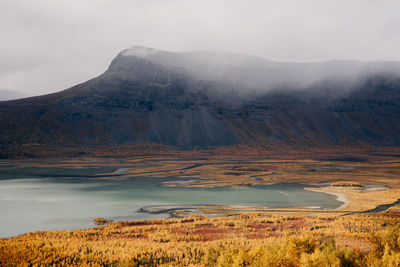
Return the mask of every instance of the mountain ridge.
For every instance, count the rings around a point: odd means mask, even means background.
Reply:
[[[287,146],[302,148],[323,147],[400,146],[400,62],[344,62],[339,61],[320,63],[281,63],[250,56],[240,55],[235,58],[229,53],[208,52],[176,53],[144,48],[134,50],[123,50],[113,60],[107,70],[97,77],[58,93],[10,101],[0,102],[0,151],[27,144],[39,144],[51,146],[80,146],[84,147],[99,146],[159,144],[184,149],[206,148],[219,146],[246,145],[268,149]]]

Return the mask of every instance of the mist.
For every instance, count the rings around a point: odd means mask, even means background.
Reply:
[[[212,1],[174,0],[170,1],[118,0],[57,1],[45,0],[32,1],[26,0],[2,0],[0,4],[0,58],[0,87],[22,92],[28,95],[35,95],[59,91],[99,75],[106,70],[112,59],[122,50],[133,45],[138,45],[170,51],[182,52],[203,50],[208,51],[222,51],[252,55],[278,62],[282,61],[301,62],[317,62],[333,60],[357,60],[368,61],[373,60],[400,61],[400,18],[398,14],[400,2],[395,0],[373,1],[358,0],[350,1],[341,0],[320,1],[316,0],[294,1],[250,1],[229,0]]]
[[[0,101],[4,101],[16,99],[25,97],[26,95],[22,92],[5,89],[1,89],[0,87]]]
[[[175,73],[179,76],[207,83],[214,82],[224,85],[219,89],[223,95],[232,90],[242,96],[250,94],[289,91],[313,93],[323,93],[327,95],[341,97],[360,87],[371,79],[382,78],[400,78],[400,62],[390,61],[370,61],[342,60],[300,63],[296,62],[279,62],[259,57],[241,54],[212,51],[174,52],[143,47],[136,46],[123,50],[114,60],[105,75],[115,75],[118,79],[135,80],[144,80],[149,79],[150,83],[159,70],[157,66],[165,67],[165,70],[171,73]],[[149,75],[139,77],[134,73],[137,68],[142,69],[145,65]],[[155,66],[151,68],[144,62],[149,62]]]

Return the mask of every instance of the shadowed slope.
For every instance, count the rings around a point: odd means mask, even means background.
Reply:
[[[282,146],[301,147],[356,146],[364,145],[383,146],[400,144],[400,64],[395,62],[376,62],[336,61],[320,63],[280,63],[250,56],[212,52],[174,53],[138,47],[123,51],[115,58],[106,72],[98,77],[59,93],[12,101],[0,102],[0,146],[2,150],[15,146],[34,143],[62,146],[80,146],[134,144],[161,144],[187,149],[239,144],[254,145],[267,148]]]

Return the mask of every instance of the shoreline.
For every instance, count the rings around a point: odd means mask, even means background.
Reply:
[[[342,193],[330,192],[324,190],[320,190],[324,188],[315,188],[317,189],[311,188],[304,188],[304,190],[312,191],[316,192],[325,193],[336,196],[336,200],[342,202],[343,204],[338,207],[332,210],[341,210],[343,209],[350,204],[350,200],[346,197],[346,195]]]

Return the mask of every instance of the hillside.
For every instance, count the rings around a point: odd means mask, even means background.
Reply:
[[[206,51],[175,53],[140,47],[134,47],[121,52],[102,75],[58,93],[17,100],[0,102],[0,153],[4,157],[13,156],[10,151],[17,147],[20,152],[25,147],[33,144],[52,147],[84,147],[159,144],[182,149],[206,148],[241,144],[270,149],[281,147],[304,148],[325,147],[400,146],[400,63],[390,62],[333,61],[318,63],[300,63],[276,62],[252,56]]]

